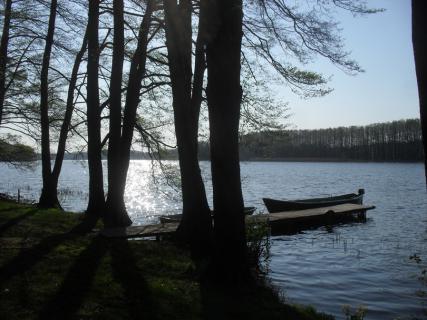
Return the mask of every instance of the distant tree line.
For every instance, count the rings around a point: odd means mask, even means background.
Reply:
[[[0,139],[0,162],[6,162],[10,163],[21,162],[25,162],[32,161],[36,159],[36,154],[33,148],[29,147],[11,139],[11,141],[5,141],[4,139]]]
[[[378,123],[362,126],[339,127],[335,128],[307,130],[283,130],[254,132],[241,135],[239,151],[241,160],[307,159],[332,160],[391,161],[423,161],[424,155],[422,143],[421,124],[419,119],[408,119],[390,122]],[[208,141],[200,141],[199,146],[199,160],[210,160],[209,145]],[[159,155],[162,159],[177,160],[178,154],[176,149],[162,149]],[[140,151],[131,151],[131,159],[150,159],[150,155],[146,152]],[[87,153],[69,153],[66,159],[87,159]],[[105,153],[102,158],[106,159]]]
[[[378,123],[365,126],[356,126],[309,130],[292,130],[266,131],[242,135],[240,143],[240,155],[242,160],[290,158],[307,159],[355,160],[372,161],[423,161],[424,157],[422,143],[420,119],[409,119],[383,123]],[[200,147],[200,154],[202,158],[208,158],[209,147],[205,142]]]

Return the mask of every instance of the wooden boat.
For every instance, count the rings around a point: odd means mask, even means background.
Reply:
[[[181,220],[182,216],[182,214],[175,214],[173,215],[163,215],[159,217],[161,223],[173,223],[178,222]],[[257,207],[244,207],[244,211],[245,215],[251,215],[255,212],[256,208]]]
[[[303,210],[307,209],[318,208],[350,203],[353,204],[362,204],[363,202],[364,189],[359,189],[357,194],[353,193],[336,196],[320,198],[303,199],[293,200],[278,200],[266,198],[263,198],[264,203],[270,213],[279,212],[289,211],[294,210]]]

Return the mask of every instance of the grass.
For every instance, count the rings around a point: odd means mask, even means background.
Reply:
[[[122,239],[109,240],[92,233],[83,236],[70,231],[80,222],[80,216],[72,213],[65,213],[54,209],[44,210],[28,205],[21,205],[8,201],[0,201],[0,319],[206,319],[332,319],[332,317],[317,313],[313,308],[284,304],[270,286],[260,285],[232,290],[201,286],[194,275],[192,262],[186,249],[167,241],[129,241]]]

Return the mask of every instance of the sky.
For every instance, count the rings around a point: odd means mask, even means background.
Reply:
[[[330,63],[321,59],[315,60],[310,68],[332,77],[328,85],[335,90],[325,97],[320,98],[302,99],[290,93],[287,89],[278,90],[277,94],[289,103],[291,117],[285,122],[298,129],[309,129],[356,125],[366,125],[371,123],[382,122],[411,118],[419,118],[418,97],[411,38],[411,0],[368,0],[368,6],[376,8],[383,8],[387,11],[367,16],[355,17],[347,13],[340,13],[335,16],[340,21],[346,50],[351,51],[351,57],[359,63],[366,72],[353,76],[349,76]]]

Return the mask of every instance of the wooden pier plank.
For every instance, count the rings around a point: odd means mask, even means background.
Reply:
[[[311,219],[315,219],[318,221],[324,218],[328,221],[337,217],[354,214],[355,213],[364,212],[375,208],[375,206],[352,204],[343,204],[334,206],[327,207],[293,211],[271,213],[269,214],[246,216],[246,222],[250,223],[263,222],[269,223],[271,227],[278,225],[284,225],[288,224],[294,226],[300,221],[307,221]],[[109,238],[127,238],[150,237],[155,237],[173,234],[177,230],[179,223],[159,223],[159,224],[139,226],[132,226],[124,228],[110,228],[101,230],[100,234]]]
[[[160,224],[138,226],[134,226],[117,228],[110,228],[101,230],[100,234],[108,238],[126,238],[149,237],[155,237],[170,234],[172,234],[177,231],[178,223],[170,223],[162,224],[158,223]]]

